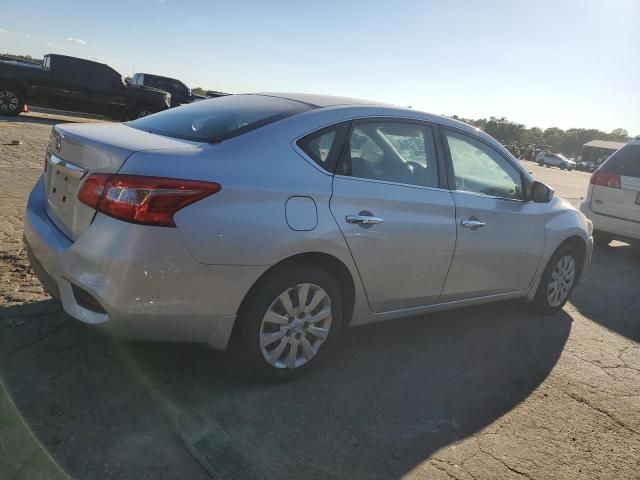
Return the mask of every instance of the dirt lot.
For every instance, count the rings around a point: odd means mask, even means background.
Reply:
[[[586,279],[562,313],[549,317],[538,317],[518,303],[506,303],[351,329],[329,362],[299,381],[282,385],[258,385],[240,380],[224,356],[196,346],[121,343],[100,330],[72,320],[45,294],[29,270],[21,244],[22,214],[29,190],[41,172],[44,152],[52,122],[68,119],[47,115],[30,115],[13,122],[0,118],[0,429],[0,479],[64,478],[101,479],[194,479],[214,477],[228,479],[290,478],[379,479],[395,478],[436,479],[640,479],[640,301],[640,249],[619,243],[595,253]],[[587,188],[589,174],[549,169],[525,162],[534,175],[577,204]],[[18,146],[6,145],[15,139],[23,142]]]

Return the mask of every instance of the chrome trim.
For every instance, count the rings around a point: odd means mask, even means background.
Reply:
[[[468,228],[475,231],[479,228],[486,226],[486,223],[473,218],[466,220],[462,220],[461,223],[462,227]]]
[[[346,215],[346,222],[352,224],[371,225],[383,223],[383,219],[378,217],[366,215]]]
[[[66,174],[76,179],[81,179],[87,172],[87,170],[76,165],[65,161],[56,156],[52,152],[48,151],[48,160],[54,165],[64,170]]]

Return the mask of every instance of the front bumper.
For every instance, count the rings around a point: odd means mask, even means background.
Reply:
[[[120,221],[98,213],[91,225],[75,242],[63,235],[49,219],[44,209],[44,186],[41,178],[30,195],[25,216],[24,239],[34,271],[48,291],[60,300],[65,311],[74,318],[89,324],[99,324],[121,336],[141,340],[208,343],[216,349],[225,349],[238,307],[251,286],[268,267],[257,266],[205,265],[195,261],[188,251],[177,229],[136,225]],[[72,284],[92,294],[107,313],[100,313],[86,309],[77,302],[72,290]]]

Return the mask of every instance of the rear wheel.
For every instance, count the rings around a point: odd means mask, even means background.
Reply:
[[[561,163],[560,165],[560,169],[563,170],[567,169],[566,168],[565,164]]]
[[[343,323],[343,300],[339,286],[335,279],[324,269],[311,265],[305,265],[274,271],[256,285],[244,303],[238,319],[241,330],[234,354],[237,360],[252,372],[265,379],[281,381],[298,377],[321,360],[337,339]]]
[[[24,98],[18,89],[12,86],[4,86],[0,85],[0,115],[18,115],[23,111],[25,103]]]
[[[551,258],[544,271],[534,299],[532,303],[535,309],[544,314],[550,314],[559,311],[567,302],[579,276],[580,270],[580,257],[575,248],[569,245],[565,245],[560,247]]]

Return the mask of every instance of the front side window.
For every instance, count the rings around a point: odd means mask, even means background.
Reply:
[[[337,173],[354,177],[438,188],[438,180],[433,132],[429,126],[414,123],[391,121],[363,121],[354,123],[342,161]]]
[[[469,136],[451,131],[446,131],[446,137],[451,156],[453,171],[455,179],[455,190],[511,199],[523,199],[522,177],[519,171],[505,158],[486,144]]]

